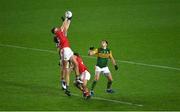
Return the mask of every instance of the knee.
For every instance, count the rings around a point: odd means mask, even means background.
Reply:
[[[96,83],[99,79],[99,77],[95,77],[94,81],[96,81]]]
[[[63,68],[65,69],[69,69],[70,67],[70,62],[68,61],[64,61],[63,64]]]

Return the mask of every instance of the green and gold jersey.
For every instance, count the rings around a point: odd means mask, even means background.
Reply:
[[[106,48],[107,49],[99,48],[94,50],[95,54],[96,57],[97,55],[97,62],[96,66],[99,66],[101,68],[106,67],[108,64],[108,60],[112,57],[112,53],[110,49]]]

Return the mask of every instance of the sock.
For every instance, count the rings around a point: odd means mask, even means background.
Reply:
[[[97,82],[95,79],[92,84],[91,90],[94,90],[95,87]]]
[[[81,85],[76,83],[75,86],[82,91],[83,91],[83,89]]]
[[[65,80],[63,79],[62,78],[61,83],[65,83]]]
[[[67,88],[65,87],[63,87],[67,85],[66,84],[65,80],[61,80],[60,83],[63,88]]]
[[[108,81],[107,84],[107,89],[110,89],[112,84],[112,81]]]
[[[66,85],[66,90],[70,91],[69,90],[69,86],[67,85]]]

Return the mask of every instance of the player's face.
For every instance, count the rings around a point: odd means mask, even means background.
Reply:
[[[102,41],[101,44],[101,46],[104,47],[102,48],[107,47],[107,45],[106,41]]]

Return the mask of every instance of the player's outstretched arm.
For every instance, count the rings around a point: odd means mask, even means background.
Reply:
[[[62,31],[67,32],[69,28],[71,21],[70,19],[66,18],[65,19],[63,22],[62,27],[61,25],[61,30],[64,30]]]
[[[67,18],[66,17],[63,25],[63,26],[66,32],[68,30],[71,22],[71,20]]]
[[[71,22],[72,16],[72,12],[70,11],[66,11],[65,13],[65,17],[66,18],[62,17],[61,18],[63,22],[63,23],[60,28],[61,28],[61,31],[62,29],[65,33],[66,35],[69,28]]]
[[[110,61],[111,59],[113,66],[114,64],[115,70],[118,70],[118,67],[114,58],[111,51],[110,52]]]
[[[97,54],[97,49],[93,48],[95,47],[90,47],[88,53],[89,56],[93,56],[93,55]]]

